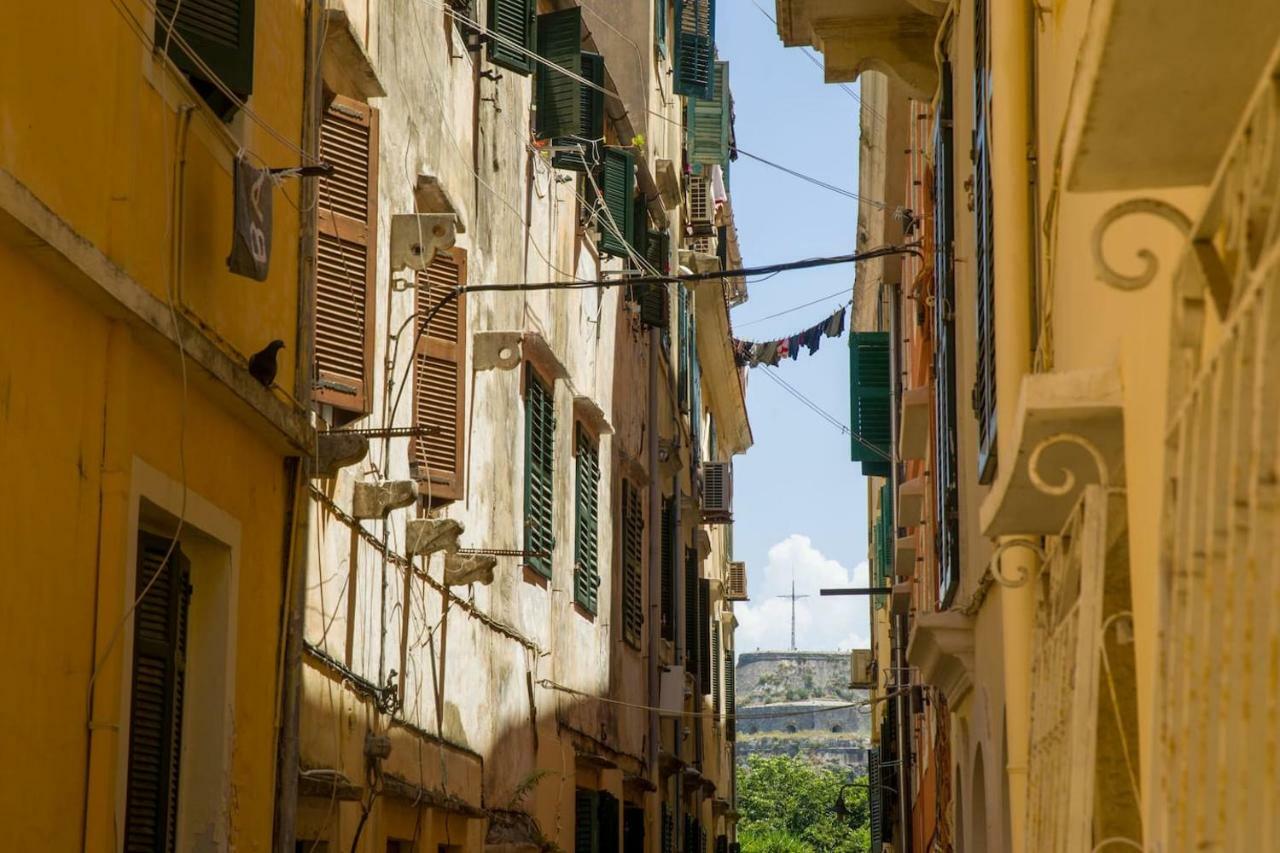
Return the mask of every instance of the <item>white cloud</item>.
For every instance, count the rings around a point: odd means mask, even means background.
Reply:
[[[750,601],[734,605],[739,624],[735,638],[737,651],[784,650],[790,647],[791,601],[778,596],[789,595],[794,571],[795,594],[809,596],[795,602],[797,649],[810,651],[839,650],[868,646],[869,640],[869,598],[862,596],[819,597],[819,589],[829,587],[867,586],[869,581],[868,563],[864,560],[851,570],[822,554],[804,534],[792,534],[769,548],[767,564],[762,567],[748,565]]]

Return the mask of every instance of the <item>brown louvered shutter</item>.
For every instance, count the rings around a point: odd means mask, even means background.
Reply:
[[[169,538],[139,533],[136,591],[142,594],[133,613],[134,625],[126,807],[123,850],[129,853],[169,853],[176,849],[176,826],[188,608],[190,595],[189,564],[175,544],[171,551]]]
[[[334,166],[333,175],[320,180],[317,211],[318,227],[315,306],[316,324],[315,357],[316,400],[347,412],[366,413],[370,410],[370,396],[374,311],[377,207],[378,111],[358,101],[338,96],[324,115],[321,125],[320,157]]]
[[[411,442],[411,462],[417,479],[424,482],[423,493],[429,490],[432,504],[444,500],[457,500],[463,498],[465,466],[464,437],[466,321],[466,298],[464,293],[445,303],[441,302],[451,290],[466,283],[467,257],[464,249],[453,248],[437,254],[425,272],[418,273],[415,301],[419,327],[414,357],[414,426],[429,428],[428,434],[415,437]],[[439,303],[443,305],[423,330],[421,325],[430,310]]]

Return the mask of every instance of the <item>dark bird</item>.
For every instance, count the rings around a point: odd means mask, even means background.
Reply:
[[[277,374],[277,356],[280,349],[284,348],[284,342],[278,339],[270,342],[265,348],[251,356],[248,361],[248,370],[253,378],[266,387],[271,387]]]

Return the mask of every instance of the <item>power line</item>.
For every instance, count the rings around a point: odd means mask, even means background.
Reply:
[[[769,315],[744,322],[734,324],[735,329],[739,329],[782,316],[817,304],[824,301],[843,295],[850,289],[846,287],[836,292],[810,301]],[[848,306],[852,302],[845,302],[843,306]]]
[[[827,182],[747,151],[739,147],[735,149],[738,154],[790,175],[806,182],[856,201],[867,204],[882,210],[888,209],[889,205],[885,202],[867,198],[858,193]]]

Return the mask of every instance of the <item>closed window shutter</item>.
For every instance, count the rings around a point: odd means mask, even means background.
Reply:
[[[698,554],[695,548],[685,548],[685,642],[687,665],[690,672],[696,673],[698,669],[698,638]]]
[[[530,368],[527,372],[526,392],[525,459],[525,491],[524,546],[526,550],[540,553],[527,558],[528,565],[545,577],[551,577],[552,566],[551,553],[554,547],[553,524],[554,443],[555,421],[552,390]]]
[[[541,139],[578,134],[582,125],[583,95],[588,89],[573,77],[545,64],[539,64],[536,70],[536,103],[535,122],[536,136]],[[581,29],[581,7],[573,6],[566,9],[537,16],[537,43],[539,55],[553,65],[582,76]]]
[[[598,561],[598,518],[600,469],[598,447],[580,424],[576,436],[575,490],[575,563],[574,586],[575,601],[590,612],[595,614],[598,604],[598,588],[600,584]]]
[[[645,816],[643,807],[627,804],[624,809],[623,830],[623,853],[646,853],[645,832]]]
[[[862,462],[862,473],[867,476],[888,476],[891,435],[890,341],[888,332],[863,332],[850,334],[851,411],[853,436],[851,442],[851,459]]]
[[[596,848],[599,853],[619,853],[620,805],[618,799],[606,791],[600,791],[596,793],[597,805],[597,831]]]
[[[710,660],[712,673],[710,683],[714,714],[719,715],[721,707],[721,666],[720,633],[718,624],[710,624]]]
[[[628,241],[632,239],[635,197],[635,162],[633,153],[620,148],[610,147],[605,149],[599,180],[605,210],[600,211],[599,220],[600,238],[597,247],[601,253],[622,257],[627,256],[629,251]]]
[[[676,286],[677,292],[678,358],[677,385],[679,406],[682,412],[689,412],[689,393],[690,325],[687,288],[677,282]]]
[[[676,551],[677,545],[675,540],[674,521],[675,504],[673,499],[664,496],[662,500],[661,535],[661,581],[662,585],[661,602],[661,634],[664,639],[675,642],[675,587],[674,583]]]
[[[418,323],[415,349],[413,426],[430,430],[427,434],[414,436],[410,443],[411,461],[415,478],[423,483],[422,494],[429,494],[432,504],[463,498],[465,472],[464,423],[465,401],[466,298],[464,293],[446,302],[445,298],[456,288],[466,284],[466,250],[454,248],[437,254],[426,270],[417,274],[415,293],[415,311]],[[442,305],[428,325],[423,325],[424,318],[437,305]]]
[[[320,180],[317,216],[318,232],[315,299],[316,333],[315,345],[316,401],[351,413],[369,412],[374,312],[377,206],[378,112],[362,103],[338,96],[324,115],[320,130],[320,157],[334,166],[333,175]]]
[[[624,479],[622,504],[623,516],[621,525],[622,543],[622,622],[624,641],[636,648],[640,648],[644,622],[643,607],[643,571],[644,525],[641,492],[628,481]]]
[[[255,0],[156,0],[155,42],[159,48],[168,43],[168,54],[178,67],[198,82],[197,89],[212,102],[230,108],[230,104],[214,85],[215,77],[242,100],[247,99],[253,89],[254,57]],[[208,69],[202,68],[177,42],[179,36]],[[174,38],[169,38],[170,23]]]
[[[137,591],[145,590],[132,614],[134,620],[127,788],[123,851],[130,853],[169,853],[176,850],[176,824],[184,692],[187,627],[190,594],[189,563],[175,544],[170,554],[170,539],[140,532],[138,547]]]
[[[943,607],[949,606],[958,587],[959,541],[956,375],[954,236],[954,207],[952,71],[949,61],[942,64],[938,120],[934,140],[934,222],[935,226],[934,363],[935,378],[934,469],[935,514],[934,541],[938,567],[938,600]]]
[[[883,845],[882,826],[883,822],[881,784],[878,749],[868,749],[868,796],[871,852],[876,853],[881,853]]]
[[[580,100],[580,123],[577,129],[569,131],[568,136],[553,140],[553,147],[565,149],[554,153],[552,161],[554,167],[582,172],[595,168],[599,163],[600,147],[603,143],[605,116],[604,93],[598,89],[575,82]],[[602,88],[605,78],[605,66],[603,57],[596,53],[582,52],[580,56],[581,76]]]
[[[712,671],[715,666],[711,643],[710,600],[710,580],[701,578],[698,583],[697,608],[699,660],[700,692],[704,695],[712,694]]]
[[[574,842],[574,853],[597,853],[597,796],[595,791],[581,788],[576,788],[575,793]]]
[[[527,76],[533,71],[535,63],[530,54],[537,50],[536,0],[490,0],[488,8],[488,27],[493,34],[488,37],[488,53],[489,61],[516,73]]]
[[[676,0],[675,11],[675,22],[676,26],[674,63],[675,69],[674,90],[677,94],[704,99],[711,98],[714,81],[714,35],[715,5],[714,0]]]
[[[688,99],[686,122],[688,160],[693,164],[718,165],[727,163],[729,158],[730,102],[728,75],[728,62],[716,62],[711,98],[706,99],[692,98]],[[722,248],[728,241],[721,241]]]
[[[989,126],[991,90],[988,56],[986,0],[975,2],[975,57],[974,94],[975,107],[974,152],[974,189],[976,297],[976,375],[972,395],[972,407],[978,423],[978,481],[989,484],[994,477],[996,466],[996,380],[993,218],[993,196]]]
[[[726,648],[724,655],[724,668],[726,684],[725,697],[727,722],[726,723],[726,738],[730,741],[736,740],[736,677],[735,666],[732,649]]]
[[[665,800],[661,805],[661,853],[675,853],[675,837],[674,818]]]

